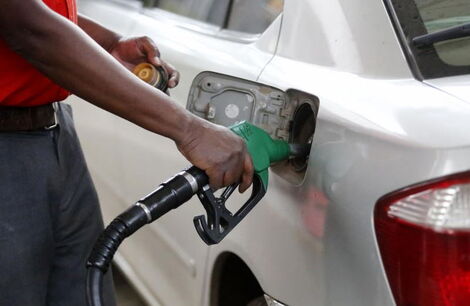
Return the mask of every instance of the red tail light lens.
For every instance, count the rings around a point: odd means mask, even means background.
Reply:
[[[375,209],[375,227],[378,243],[384,266],[397,306],[457,306],[470,305],[470,171],[407,187],[382,197],[378,202]]]

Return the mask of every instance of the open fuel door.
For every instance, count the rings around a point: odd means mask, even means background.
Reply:
[[[293,89],[285,91],[263,84],[213,72],[203,72],[194,78],[188,97],[187,109],[192,113],[213,123],[228,127],[242,121],[247,121],[267,131],[273,138],[285,140],[294,143],[311,143],[313,137],[319,104],[318,97]],[[307,159],[298,160],[294,159],[279,165],[276,172],[282,172],[283,177],[295,183],[302,181],[307,163]]]
[[[228,127],[242,121],[247,121],[265,130],[274,138],[289,140],[289,132],[292,116],[297,106],[296,103],[290,102],[286,93],[276,88],[254,82],[212,72],[203,72],[195,78],[191,87],[188,99],[187,107],[189,111],[198,116],[214,123]]]

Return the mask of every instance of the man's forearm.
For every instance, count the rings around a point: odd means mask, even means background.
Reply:
[[[111,51],[114,45],[118,42],[121,37],[118,33],[112,31],[104,27],[98,23],[83,15],[79,14],[78,19],[78,24],[81,29],[103,48],[109,52]]]
[[[163,93],[146,84],[138,79],[122,66],[110,55],[101,48],[88,36],[75,25],[54,13],[37,1],[6,1],[11,6],[2,9],[27,10],[29,5],[30,13],[25,16],[20,15],[13,19],[6,20],[0,15],[0,34],[4,37],[8,44],[47,76],[57,83],[75,94],[96,105],[131,121],[147,129],[170,138],[178,142],[183,140],[190,128],[191,123],[196,119]]]

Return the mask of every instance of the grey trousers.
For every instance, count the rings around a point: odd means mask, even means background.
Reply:
[[[74,129],[72,115],[70,106],[61,104],[58,112],[59,126],[50,131],[18,132],[0,132],[0,306],[34,306],[38,305],[63,306],[86,306],[85,290],[86,260],[93,244],[103,228],[103,224],[97,196],[92,182]],[[104,283],[105,305],[115,305],[111,274],[108,272]]]

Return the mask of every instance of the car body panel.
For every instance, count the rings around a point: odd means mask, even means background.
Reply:
[[[468,104],[413,79],[392,81],[363,79],[344,73],[327,71],[317,66],[297,65],[288,59],[276,57],[265,70],[258,81],[282,89],[293,87],[316,95],[321,101],[306,179],[300,187],[285,185],[277,186],[278,180],[272,179],[269,191],[260,207],[279,205],[279,211],[285,211],[284,221],[272,226],[282,229],[260,238],[263,244],[242,248],[250,255],[247,261],[258,274],[266,277],[259,280],[266,292],[289,305],[393,305],[377,250],[373,226],[372,213],[376,202],[382,195],[410,184],[443,175],[469,169],[470,139],[465,131],[470,108]],[[290,233],[290,239],[296,241],[299,232],[308,232],[312,237],[310,256],[300,261],[292,254],[288,269],[297,272],[291,276],[283,269],[284,279],[277,277],[272,267],[286,262],[285,252],[269,254],[270,267],[258,262],[266,259],[261,255],[269,237],[282,237]],[[310,304],[300,298],[296,289],[306,283],[310,285],[310,290],[302,288],[303,295],[310,292]],[[291,74],[310,76],[302,81],[293,82],[285,79],[285,75]],[[273,219],[265,220],[257,214],[253,219],[261,226],[273,223]],[[296,286],[285,286],[286,279],[296,279]],[[287,211],[288,206],[295,206],[300,210],[295,213]],[[302,242],[293,249],[300,250],[310,244]],[[312,267],[318,269],[313,273],[304,267]],[[292,229],[287,229],[289,224],[296,224]],[[459,119],[449,122],[450,117]],[[319,239],[318,233],[324,233]]]
[[[285,173],[271,171],[268,193],[244,221],[218,245],[207,248],[196,234],[191,218],[204,212],[197,198],[135,234],[122,245],[117,257],[151,305],[209,305],[214,264],[221,255],[230,252],[240,257],[251,269],[265,292],[279,301],[291,306],[394,305],[380,258],[373,228],[373,210],[378,197],[411,184],[444,175],[470,169],[470,119],[470,94],[465,77],[420,82],[414,79],[382,2],[370,0],[336,0],[327,2],[286,0],[284,12],[262,35],[242,35],[158,10],[122,6],[122,0],[104,1],[81,0],[80,11],[127,35],[148,35],[156,41],[165,59],[174,64],[182,74],[181,84],[170,93],[178,103],[185,107],[192,80],[202,71],[211,71],[257,82],[283,90],[294,89],[308,93],[318,98],[320,104],[306,177],[299,185],[286,180]],[[149,192],[165,179],[188,165],[171,142],[72,97],[79,134],[98,190],[106,221]],[[235,195],[230,200],[241,204],[248,195]]]
[[[336,70],[378,78],[401,78],[412,77],[411,73],[382,1],[370,0],[331,0],[327,5],[313,1],[286,1],[284,8],[284,19],[277,55],[303,62],[329,67]]]
[[[469,89],[470,85],[470,76],[466,75],[461,75],[459,76],[447,77],[443,78],[426,80],[424,82],[442,91],[454,96],[459,99],[463,101],[470,102],[470,93]]]

